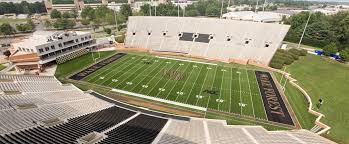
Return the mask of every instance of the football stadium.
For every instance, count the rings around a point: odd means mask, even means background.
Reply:
[[[34,59],[38,62],[34,64],[33,59],[22,56],[12,56],[17,70],[30,62],[30,68],[49,66],[53,63],[59,64],[53,76],[0,74],[0,144],[45,143],[57,144],[61,143],[102,144],[106,143],[125,144],[266,144],[274,143],[279,144],[287,143],[304,144],[330,144],[335,142],[321,136],[332,128],[319,120],[325,115],[313,109],[313,102],[308,94],[289,73],[268,66],[274,55],[281,45],[290,27],[290,25],[208,18],[153,16],[129,16],[127,24],[126,38],[123,44],[118,44],[113,51],[96,51],[95,41],[87,33],[73,32],[56,33],[43,42],[49,50],[48,42],[67,41],[63,45],[68,51],[56,52],[43,52]],[[289,87],[302,97],[290,97]],[[52,47],[55,51],[61,47],[57,45]],[[79,36],[80,41],[70,37]],[[301,100],[298,104],[294,99]],[[19,47],[26,47],[21,43]]]

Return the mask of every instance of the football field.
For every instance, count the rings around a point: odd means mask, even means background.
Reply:
[[[262,119],[267,119],[266,113],[264,108],[262,99],[256,78],[255,71],[251,70],[223,66],[213,63],[207,63],[161,57],[136,55],[132,54],[128,54],[109,64],[86,76],[82,80],[87,82],[144,95],[191,105],[198,106],[210,109],[249,116]]]

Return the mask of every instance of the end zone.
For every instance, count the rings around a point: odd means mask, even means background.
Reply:
[[[294,124],[285,104],[269,72],[255,71],[256,76],[261,94],[263,101],[268,120],[271,121],[290,125],[294,125]]]

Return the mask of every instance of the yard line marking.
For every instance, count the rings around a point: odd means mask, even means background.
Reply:
[[[140,76],[144,76],[146,77],[141,80],[136,84],[135,85],[131,90],[132,90],[140,84],[148,75],[143,75],[144,72],[148,72],[147,70],[150,68],[154,68],[149,71],[152,72],[153,72],[153,69],[154,71],[156,67],[157,69],[160,64],[161,66],[161,63],[159,63],[155,66],[149,66],[140,73],[139,74],[138,73],[136,77],[132,79],[132,81],[134,80],[138,80],[139,75]],[[146,88],[149,86],[147,85],[143,85],[142,88]],[[154,63],[156,61],[158,61],[158,59],[154,59]],[[132,75],[137,72],[133,72],[131,75]]]
[[[223,83],[224,79],[224,75],[225,71],[223,71],[221,84],[220,87],[221,90]],[[220,105],[221,103],[218,103],[218,111],[220,107]],[[219,97],[219,99],[221,99],[222,93],[222,91]]]
[[[145,75],[145,76],[142,80],[137,83],[135,87],[134,87],[129,91],[133,91],[134,89],[135,88],[143,81],[148,77],[151,77],[149,75]],[[163,61],[160,63],[155,67],[154,66],[150,73],[147,74],[150,74],[151,73],[158,68],[160,67],[158,66],[163,66],[161,65],[167,61]],[[136,78],[139,76],[138,74]],[[144,84],[147,85],[148,87],[148,84]],[[146,72],[145,70],[144,72]]]
[[[253,101],[251,91],[251,87],[250,86],[248,73],[247,69],[245,69],[247,74],[247,78],[249,89],[250,96],[252,105],[253,113],[254,118],[255,116],[255,114]]]
[[[125,81],[132,76],[135,72],[141,69],[146,66],[148,66],[148,68],[151,67],[145,64],[142,66],[138,67],[138,69],[134,71],[134,73],[133,73],[128,76],[126,76],[126,78],[117,84],[115,87],[117,87],[121,84],[125,82],[123,81]],[[149,58],[151,61],[155,59],[152,58]],[[121,76],[126,73],[128,72],[126,72],[121,75],[119,76]]]
[[[201,96],[202,89],[204,85],[204,84],[206,81],[207,76],[209,72],[208,70],[207,73],[205,75],[204,81],[202,86],[201,87],[199,95]],[[197,98],[197,100],[195,104],[196,105],[197,105],[199,98]]]
[[[231,108],[232,104],[231,106],[232,101],[231,103],[232,97],[231,92],[232,90],[229,90],[230,98],[229,109],[229,113],[231,113]],[[233,77],[232,72],[233,71],[231,67],[229,68],[231,69],[230,76],[230,87],[229,85],[230,89],[231,89],[232,85],[232,75]]]
[[[98,76],[102,74],[107,71],[110,71],[103,75],[105,76],[109,75],[109,74],[118,70],[118,71],[122,71],[117,69],[111,70],[109,69],[114,68],[114,66],[110,68],[106,70],[105,70],[100,74]],[[122,67],[122,69],[123,69],[127,67],[133,63],[126,64],[122,62],[120,67]],[[97,81],[98,83],[99,79],[95,80],[91,83],[95,83],[98,84]],[[135,61],[137,61],[136,59]]]
[[[212,84],[211,89],[213,89],[215,79],[217,71],[218,66],[216,66],[214,73],[214,75]],[[208,108],[210,100],[212,95],[210,94],[209,93],[209,97],[208,101],[206,105],[206,110]],[[204,119],[206,116],[206,111],[205,114]]]
[[[168,94],[167,94],[165,99],[169,98],[168,97],[171,93],[171,92],[176,85],[177,85],[178,81],[176,81],[174,85],[172,87]],[[184,71],[186,71],[189,67],[191,64],[187,64],[187,65]],[[177,97],[179,96],[178,94]],[[189,77],[188,78],[189,80]],[[186,81],[187,81],[187,80],[186,79]],[[180,92],[181,92],[181,91],[180,90]],[[176,97],[176,99],[177,99],[177,98]]]
[[[200,70],[197,77],[196,78],[196,79],[191,88],[189,94],[188,92],[188,96],[185,103],[187,103],[187,102],[189,98],[193,88],[195,85],[196,81],[197,81],[204,66],[203,65],[200,69]],[[183,90],[184,86],[184,84],[182,88]]]
[[[109,78],[114,78],[116,76],[117,79],[122,79],[122,76],[127,73],[129,72],[127,71],[129,71],[141,64],[142,63],[139,63],[133,64],[134,62],[132,64],[127,66],[128,67],[123,68],[122,70],[117,72],[110,77],[108,78],[110,79],[108,79],[101,84],[103,84],[109,81],[111,79]],[[109,85],[113,82],[112,81],[108,83],[107,86],[112,87]],[[121,72],[123,73],[121,75],[117,75]],[[128,85],[132,85],[132,82],[131,84],[127,83],[126,84]],[[124,69],[125,69],[128,68],[125,72]],[[124,81],[123,79],[122,81]]]
[[[127,66],[123,67],[121,71],[117,72],[110,77],[107,77],[109,78],[105,80],[99,85],[102,85],[106,82],[111,78],[115,78],[113,77],[118,74],[118,73],[123,71],[124,69],[129,67],[130,66],[134,67],[132,65],[137,62],[139,62],[137,61],[143,58],[140,58],[136,60],[131,63],[127,64]],[[112,70],[105,75],[104,76],[106,77],[111,73],[115,71],[116,70]]]
[[[168,79],[164,85],[163,87],[167,87],[166,86],[170,80],[170,78],[168,78]],[[175,71],[176,71],[182,66],[183,66],[183,64],[181,65],[180,63],[179,65],[176,69]],[[161,91],[160,91],[154,96],[157,97],[158,97],[158,96]],[[167,95],[166,98],[164,99],[167,99]],[[169,94],[171,92],[170,90]],[[189,64],[188,63],[188,65],[189,65]]]
[[[149,95],[150,93],[156,86],[163,78],[163,77],[158,81],[157,81],[153,88],[152,87],[146,95]],[[160,71],[158,71],[157,74],[154,75],[150,81],[148,81],[146,85],[150,85],[148,83],[152,81],[156,76],[157,75],[158,75]],[[175,64],[172,64],[171,68],[170,66],[170,69],[174,67],[173,66],[174,66],[179,62],[175,62]],[[143,90],[142,88],[141,92]]]
[[[105,69],[110,70],[108,69],[114,68],[114,67],[119,65],[122,64],[123,61],[128,61],[131,59],[129,58],[125,56],[125,57],[122,58],[112,62],[112,63],[109,63],[112,64],[111,67],[108,67],[109,64],[105,66],[105,67],[100,68],[100,69],[93,73],[91,74],[95,74],[96,73],[97,75],[93,77],[89,78],[88,76],[87,79],[84,81],[89,81],[94,79],[99,76],[106,71],[105,70]],[[114,63],[114,62],[118,61],[118,63]],[[100,71],[97,73],[95,72]]]
[[[188,60],[187,60],[172,58],[166,57],[156,56],[156,57],[164,59],[176,60],[177,61],[182,61],[196,63],[204,64],[211,65],[216,65],[218,64],[203,62]]]
[[[255,73],[254,75],[256,79],[255,79],[257,83],[258,87],[258,90],[260,95],[259,96],[263,106],[263,110],[265,114],[265,119],[268,120],[266,111],[265,110],[264,103],[261,95],[262,95],[259,87],[256,75]]]
[[[242,96],[241,91],[241,83],[240,78],[241,80],[240,76],[241,78],[241,73],[239,71],[237,72],[239,76],[239,83],[240,95],[239,93],[240,97],[240,103],[242,104],[242,97],[241,94]],[[242,105],[240,105],[239,104],[241,112],[240,113],[242,116]]]
[[[191,78],[192,73],[194,70],[195,68],[196,70],[197,65],[196,67],[192,67],[192,69],[187,80],[184,82],[183,86],[182,86],[180,91],[182,92],[187,82],[188,81],[189,81],[190,76]],[[176,102],[179,96],[178,94],[175,100]],[[189,96],[190,95],[186,96],[189,97]],[[188,94],[189,94],[189,93],[188,92]]]

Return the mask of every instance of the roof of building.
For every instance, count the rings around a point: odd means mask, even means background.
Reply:
[[[279,13],[271,12],[262,12],[244,11],[239,11],[235,12],[231,12],[224,14],[223,13],[223,18],[230,18],[242,20],[251,21],[266,22],[273,21],[281,21],[282,17]]]
[[[40,60],[40,59],[36,53],[30,53],[32,54],[28,54],[14,55],[10,56],[10,61],[13,62],[36,62]]]
[[[22,40],[22,41],[17,43],[13,43],[13,44],[15,48],[17,47],[32,48],[32,50],[36,46],[48,43],[48,38],[51,36],[56,36],[65,33],[64,31],[37,31],[32,34],[32,35],[27,38]],[[79,35],[88,33],[89,32],[75,31],[76,34]],[[70,32],[72,32],[71,30]]]

